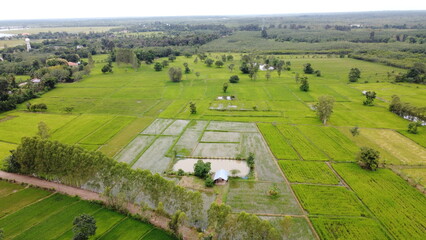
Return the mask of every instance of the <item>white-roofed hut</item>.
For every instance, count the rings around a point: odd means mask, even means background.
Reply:
[[[213,179],[215,184],[219,185],[223,185],[227,183],[229,177],[229,173],[225,170],[224,169],[220,169],[220,170],[216,172]]]

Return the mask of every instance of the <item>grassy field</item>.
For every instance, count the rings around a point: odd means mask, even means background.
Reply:
[[[339,180],[335,174],[332,171],[326,164],[322,162],[302,161],[288,161],[280,160],[279,164],[283,172],[290,182],[299,183],[309,183],[332,184],[339,184]]]
[[[156,237],[162,239],[175,239],[164,232],[157,229],[150,225],[104,208],[100,205],[55,193],[31,187],[23,188],[23,186],[3,181],[0,181],[1,190],[0,193],[0,225],[4,232],[5,239],[71,239],[73,235],[72,230],[72,222],[75,217],[83,213],[90,214],[95,218],[97,227],[96,235],[94,239],[152,239]]]
[[[250,181],[231,181],[226,201],[237,211],[242,210],[255,213],[296,214],[298,218],[309,216],[320,236],[326,239],[351,239],[367,234],[373,239],[388,238],[387,232],[395,238],[418,238],[424,236],[424,200],[411,186],[389,171],[380,170],[376,173],[360,172],[354,165],[338,164],[332,165],[345,180],[341,181],[324,161],[339,162],[353,162],[360,147],[367,145],[378,149],[387,164],[408,165],[407,173],[419,178],[425,175],[416,166],[425,163],[425,132],[423,126],[417,135],[406,133],[408,121],[388,111],[388,102],[392,94],[398,94],[404,101],[423,108],[425,100],[425,86],[390,83],[386,73],[406,71],[387,66],[345,58],[329,57],[322,55],[276,55],[279,59],[291,62],[291,71],[284,71],[280,77],[274,72],[268,81],[263,71],[259,71],[255,81],[238,71],[241,54],[233,54],[235,60],[225,62],[224,68],[208,67],[202,62],[194,63],[195,57],[179,57],[169,66],[180,66],[187,62],[192,73],[184,74],[181,82],[173,83],[168,80],[167,68],[159,72],[154,71],[153,66],[144,64],[137,70],[125,65],[114,65],[114,74],[102,74],[100,70],[105,63],[106,55],[94,55],[96,63],[91,75],[78,82],[58,84],[57,88],[30,102],[47,104],[48,110],[43,113],[27,113],[25,104],[20,104],[17,110],[0,114],[0,159],[7,156],[23,136],[36,136],[38,123],[44,121],[50,129],[51,139],[100,151],[120,161],[161,173],[174,165],[170,157],[173,149],[183,156],[195,155],[205,157],[247,157],[250,152],[255,153],[255,169]],[[16,229],[12,236],[25,238],[27,230],[64,210],[64,206],[52,204],[52,211],[48,217],[35,209],[36,215],[16,217],[17,223],[7,223],[5,230]],[[325,94],[333,96],[336,100],[333,113],[327,126],[323,126],[312,109],[318,97]],[[127,230],[123,222],[133,223],[125,218],[111,217],[111,221],[103,223],[101,238],[113,239]],[[310,85],[310,92],[301,92],[295,80],[296,73],[301,74],[304,63],[311,63],[313,68],[321,71],[322,76],[307,75]],[[217,96],[224,96],[222,86],[232,75],[239,75],[240,83],[230,84],[226,95],[237,97],[234,101],[217,100]],[[362,90],[374,90],[379,94],[373,107],[363,106]],[[363,73],[359,83],[348,84],[348,71],[357,66]],[[162,238],[155,230],[146,232],[142,226],[136,238]],[[266,193],[275,182],[278,186],[281,195],[273,201]],[[56,238],[67,239],[71,234],[68,228],[51,234]],[[360,136],[353,137],[348,130],[356,125],[360,127]],[[292,188],[309,214],[304,214],[292,192]],[[189,102],[196,103],[197,113],[192,115],[189,110]],[[70,208],[79,202],[74,199],[63,199]],[[282,49],[282,44],[265,40],[258,44],[277,44],[277,49]],[[209,58],[217,60],[222,53],[208,53]],[[367,184],[368,178],[381,183],[383,190],[373,183]],[[66,106],[75,108],[70,114],[63,111]],[[326,208],[336,208],[330,212],[339,217],[327,215]],[[235,70],[230,73],[227,64],[235,64]],[[346,181],[354,192],[344,188]],[[45,228],[36,228],[30,231],[42,232]],[[282,172],[290,182],[290,186],[285,181]],[[0,221],[20,212],[0,218]],[[94,215],[102,212],[93,208]],[[396,205],[387,206],[393,199]],[[67,223],[58,217],[55,221]],[[45,206],[40,206],[40,210],[47,211]],[[357,201],[359,197],[362,201],[361,207]],[[364,206],[372,212],[364,212]],[[116,231],[109,229],[117,225]],[[28,192],[20,189],[22,195]],[[224,38],[215,41],[228,41]],[[214,48],[209,44],[204,47]]]
[[[424,239],[426,236],[426,221],[423,219],[426,214],[425,196],[409,185],[402,179],[390,170],[386,169],[380,169],[374,172],[366,171],[355,164],[334,164],[333,166],[376,217],[381,221],[388,231],[397,239]]]

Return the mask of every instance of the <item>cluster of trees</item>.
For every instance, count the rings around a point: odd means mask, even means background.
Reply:
[[[365,92],[366,101],[365,99],[363,102],[363,104],[367,106],[372,106],[374,102],[374,100],[376,97],[376,92],[372,91],[369,91]]]
[[[350,82],[357,82],[360,77],[361,79],[361,71],[357,68],[351,68],[349,72],[348,78]]]
[[[81,147],[62,144],[56,141],[51,141],[35,137],[25,137],[17,148],[7,160],[7,170],[13,172],[40,177],[48,180],[52,180],[78,187],[84,186],[93,190],[104,193],[110,200],[111,204],[121,207],[127,202],[142,204],[154,208],[159,205],[163,205],[165,210],[169,215],[179,210],[185,212],[189,222],[193,226],[202,227],[202,217],[203,201],[200,193],[189,191],[171,181],[166,180],[157,174],[153,174],[147,170],[136,170],[132,169],[126,164],[117,162],[99,152],[93,152],[82,149]]]
[[[260,218],[253,214],[242,212],[238,214],[232,214],[231,207],[227,205],[223,204],[212,203],[212,204],[208,211],[208,225],[211,230],[213,230],[215,239],[230,239],[241,240],[245,239],[258,240],[266,239],[275,240],[282,239],[277,230],[273,227],[269,221],[260,219]]]
[[[363,168],[373,171],[375,171],[379,166],[379,164],[380,152],[372,148],[368,147],[361,147],[360,151],[358,152],[357,159],[358,164]]]
[[[426,107],[418,107],[414,106],[409,103],[405,102],[402,102],[398,96],[393,94],[391,102],[389,106],[389,111],[390,111],[400,116],[408,119],[412,121],[426,121]]]
[[[413,67],[412,67],[404,74],[399,74],[395,76],[395,82],[402,82],[419,83],[426,84],[426,65],[423,63],[415,63]]]
[[[319,77],[320,75],[321,77],[321,71],[319,70],[314,70],[311,65],[310,63],[305,63],[307,64],[304,64],[303,72],[306,74],[317,74],[315,75]]]
[[[194,175],[200,178],[205,180],[205,186],[208,187],[213,187],[214,183],[214,182],[210,175],[209,175],[211,168],[211,163],[209,162],[204,163],[202,160],[198,160],[196,164],[194,164]]]

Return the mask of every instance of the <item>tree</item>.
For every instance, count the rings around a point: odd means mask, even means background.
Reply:
[[[418,133],[418,127],[422,126],[421,125],[421,123],[416,121],[414,122],[410,122],[408,125],[408,130],[407,130],[409,133],[416,134]]]
[[[196,114],[197,113],[196,104],[192,102],[188,103],[190,104],[190,113],[192,114]]]
[[[3,240],[4,238],[4,230],[2,229],[0,229],[0,240]]]
[[[247,164],[251,170],[253,170],[255,163],[254,158],[255,160],[255,156],[254,153],[250,152],[248,157],[247,158],[246,163],[247,161]]]
[[[223,92],[226,93],[228,88],[228,84],[226,83],[224,83],[223,86]]]
[[[111,73],[113,72],[113,68],[111,64],[107,64],[103,66],[101,70],[104,74],[108,72]]]
[[[205,60],[205,64],[209,67],[211,67],[214,62],[215,61],[209,58]]]
[[[207,176],[206,180],[205,178],[205,186],[208,187],[213,187],[214,185],[214,181],[210,176]]]
[[[208,175],[211,169],[211,163],[209,162],[204,163],[202,160],[198,160],[196,164],[194,164],[194,175],[203,179],[205,179]]]
[[[168,59],[171,63],[172,62],[176,59],[176,56],[173,55],[169,55]]]
[[[269,82],[269,80],[271,77],[271,72],[268,70],[265,75],[266,78]]]
[[[378,168],[379,164],[380,152],[372,148],[366,147],[362,147],[361,146],[360,151],[357,156],[357,161],[359,165],[363,168],[374,171]]]
[[[301,78],[300,79],[301,84],[299,88],[300,88],[301,91],[305,91],[305,92],[309,91],[309,85],[308,78],[305,76]]]
[[[37,136],[38,136],[42,139],[48,139],[50,136],[50,132],[49,134],[50,130],[49,128],[42,120],[40,123],[39,121],[38,128]]]
[[[200,72],[196,72],[195,74],[198,79],[200,75]]]
[[[185,72],[184,70],[185,74],[189,74],[191,70],[190,69],[188,63],[183,63],[183,64],[185,68]]]
[[[367,100],[364,100],[363,104],[367,106],[372,106],[375,98],[376,98],[376,93],[373,91],[368,91],[365,93],[366,99]]]
[[[233,72],[235,65],[236,64],[230,64],[229,63],[228,68],[230,71],[231,72]]]
[[[168,72],[169,76],[169,79],[173,82],[180,82],[182,78],[182,71],[180,67],[171,67]]]
[[[319,118],[323,123],[325,125],[327,121],[333,112],[334,98],[331,96],[323,95],[325,96],[321,96],[318,98],[318,102],[315,106],[317,115]]]
[[[314,73],[314,69],[312,67],[310,63],[306,63],[305,65],[304,63],[304,68],[303,70],[305,74],[310,74]]]
[[[352,128],[351,127],[350,131],[353,137],[354,135],[354,137],[360,134],[359,128],[360,127],[356,126]]]
[[[154,64],[154,70],[157,71],[157,72],[162,70],[163,69],[163,65],[161,63],[157,62]]]
[[[360,77],[361,79],[361,71],[357,68],[351,68],[348,76],[349,77],[349,81],[352,82],[357,82]]]
[[[93,216],[87,214],[83,214],[81,215],[76,217],[73,222],[73,229],[74,235],[73,239],[76,240],[86,240],[90,238],[88,237],[95,235],[97,227],[96,226],[96,221],[93,217]]]
[[[167,67],[169,64],[170,63],[166,60],[163,60],[161,64],[163,68]]]
[[[233,55],[227,55],[227,61],[232,61],[234,59]]]
[[[224,64],[224,62],[219,60],[218,59],[215,63],[216,67],[221,68]]]
[[[238,83],[240,79],[239,78],[237,75],[234,75],[230,77],[229,82],[232,83]]]
[[[265,28],[263,28],[261,32],[261,37],[264,38],[268,38],[268,34]]]
[[[169,224],[168,223],[170,229],[177,235],[178,235],[179,229],[179,227],[183,224],[186,219],[186,214],[183,212],[179,210],[177,210],[172,216],[170,221]]]

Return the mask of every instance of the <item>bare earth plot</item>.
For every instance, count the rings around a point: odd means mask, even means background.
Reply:
[[[311,240],[315,239],[314,234],[313,236],[312,230],[309,226],[306,218],[300,217],[288,217],[285,221],[283,217],[267,217],[261,216],[262,219],[267,220],[273,225],[284,239],[290,239]]]
[[[191,120],[176,120],[170,125],[169,126],[162,134],[163,135],[178,135],[183,131],[186,126],[190,121]]]
[[[207,130],[214,131],[220,131],[239,132],[258,132],[255,123],[251,123],[233,122],[225,122],[215,121],[211,121],[207,128]]]
[[[172,145],[176,138],[169,136],[161,136],[147,149],[132,167],[133,168],[149,169],[152,173],[161,173],[165,171],[169,166],[171,159],[165,155],[169,149]]]
[[[192,156],[203,157],[216,157],[235,158],[240,153],[239,144],[237,143],[199,143],[193,153]]]
[[[181,153],[185,149],[186,154],[184,155],[188,155],[193,152],[194,149],[198,143],[199,138],[201,137],[205,128],[209,122],[207,121],[192,121],[189,125],[186,130],[181,136],[174,148],[177,152]]]
[[[116,157],[117,161],[129,163],[129,164],[141,153],[146,150],[146,149],[152,142],[155,138],[155,136],[141,135],[139,135],[119,153]]]
[[[142,132],[142,134],[157,135],[161,134],[173,121],[172,119],[156,119],[153,123]]]
[[[241,133],[237,132],[214,132],[206,131],[203,136],[201,140],[201,142],[235,142],[239,143],[241,138]]]

